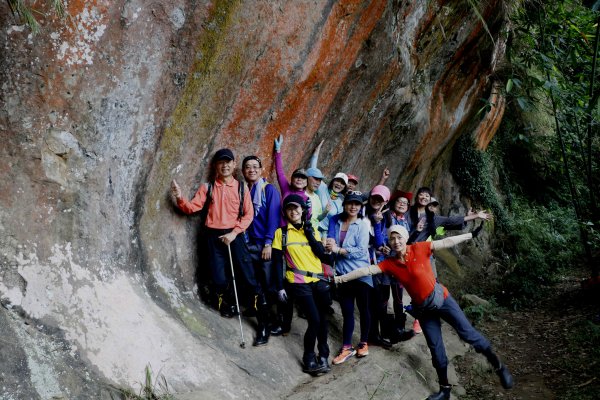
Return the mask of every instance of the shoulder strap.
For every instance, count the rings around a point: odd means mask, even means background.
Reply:
[[[333,282],[333,274],[330,276],[326,275],[323,273],[315,273],[307,271],[301,270],[292,265],[288,263],[286,255],[290,255],[287,249],[287,224],[281,228],[282,234],[282,250],[284,253],[283,259],[284,261],[284,266],[286,271],[291,271],[296,274],[318,279],[329,283]]]
[[[245,213],[244,212],[244,188],[245,184],[244,181],[240,180],[241,181],[238,181],[239,186],[238,190],[239,194],[239,200],[238,221],[241,220]]]
[[[207,188],[206,197],[203,208],[202,209],[200,213],[201,217],[201,221],[202,225],[205,225],[206,223],[208,212],[212,199],[213,182],[207,182],[205,184]]]
[[[283,227],[281,227],[282,235],[282,249],[285,253],[287,245],[287,224]]]

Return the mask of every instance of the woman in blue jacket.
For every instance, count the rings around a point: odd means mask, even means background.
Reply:
[[[345,274],[370,264],[368,255],[370,223],[368,219],[362,217],[360,213],[362,206],[362,197],[360,192],[350,192],[344,197],[343,206],[343,212],[330,219],[326,249],[335,254],[335,268],[337,274]],[[368,347],[367,343],[370,325],[369,294],[373,287],[373,279],[369,276],[337,287],[338,298],[342,310],[343,320],[343,345],[339,353],[333,360],[333,364],[341,364],[353,356],[363,357],[368,355]],[[360,326],[361,330],[360,341],[356,350],[352,345],[352,336],[354,329],[354,304],[355,300],[359,309],[360,315]]]

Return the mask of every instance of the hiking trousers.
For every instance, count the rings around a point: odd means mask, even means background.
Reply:
[[[314,359],[316,342],[320,357],[329,357],[330,351],[327,341],[328,333],[327,308],[332,304],[329,285],[325,282],[319,281],[311,283],[294,283],[288,285],[292,292],[293,299],[305,314],[308,324],[304,337],[304,352],[303,361],[307,362]]]
[[[472,345],[478,353],[483,353],[491,349],[491,344],[482,334],[473,327],[466,317],[464,313],[452,296],[448,295],[443,304],[438,310],[423,311],[419,316],[419,321],[431,353],[433,366],[438,370],[447,368],[448,362],[442,336],[441,327],[441,320],[446,321],[457,333],[462,340]]]
[[[250,242],[247,246],[254,269],[255,276],[259,284],[261,285],[263,292],[271,298],[277,293],[274,266],[272,260],[266,260],[262,259],[263,245]]]
[[[214,286],[217,294],[224,294],[231,295],[232,290],[231,281],[231,269],[228,250],[226,245],[218,237],[233,231],[230,229],[217,229],[207,228],[206,233],[208,244],[208,249],[209,263]],[[241,291],[253,295],[257,295],[262,294],[262,290],[256,279],[250,255],[243,234],[238,234],[235,239],[230,245],[236,276],[238,289],[244,289]]]

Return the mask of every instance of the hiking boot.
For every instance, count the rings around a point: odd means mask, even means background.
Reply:
[[[253,346],[262,346],[267,344],[269,339],[269,330],[263,325],[259,325],[257,332],[256,337],[253,343]]]
[[[238,312],[236,307],[232,305],[232,306],[226,305],[228,304],[223,303],[220,307],[220,313],[222,317],[227,318],[232,318],[238,315]]]
[[[414,337],[416,333],[413,329],[398,329],[397,332],[397,337],[400,342],[409,340]]]
[[[356,357],[360,358],[365,357],[369,354],[368,348],[368,344],[364,342],[362,342],[358,344],[356,353]]]
[[[352,347],[348,347],[350,348],[342,348],[338,354],[333,360],[332,362],[335,366],[336,365],[343,363],[356,354],[356,350]]]
[[[507,367],[503,364],[501,364],[499,368],[495,370],[496,374],[499,376],[501,384],[504,389],[510,389],[514,386],[514,382],[513,377]]]
[[[415,319],[413,323],[413,330],[415,334],[419,334],[422,333],[422,329],[418,320]]]
[[[238,315],[237,307],[234,305],[229,305],[225,300],[223,296],[224,295],[219,295],[218,300],[218,309],[222,317],[229,318],[231,318],[237,315]]]
[[[322,368],[322,374],[327,373],[331,371],[331,368],[328,362],[328,358],[323,356],[318,356],[317,359],[318,363]]]
[[[310,374],[314,376],[317,376],[321,374],[326,373],[325,369],[325,365],[324,365],[319,362],[317,362],[317,360],[313,353],[307,360],[303,361],[303,372]]]
[[[451,386],[446,386],[442,385],[440,386],[440,390],[438,393],[430,395],[427,399],[428,400],[446,400],[450,399]]]
[[[279,336],[283,335],[284,332],[282,327],[278,324],[276,325],[271,325],[270,330],[270,335],[273,336]]]
[[[371,337],[370,337],[368,341],[368,343],[372,345],[379,346],[385,349],[391,349],[392,345],[391,341],[385,338],[384,338],[380,335],[375,335]]]

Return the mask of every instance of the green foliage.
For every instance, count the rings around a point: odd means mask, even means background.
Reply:
[[[145,369],[144,383],[139,385],[141,386],[139,393],[137,393],[130,389],[117,389],[121,399],[128,400],[172,400],[175,398],[169,392],[168,384],[164,376],[160,374],[154,377],[153,377],[150,365],[147,365]],[[114,397],[111,393],[111,398],[114,400]]]
[[[501,203],[494,185],[493,180],[492,164],[488,153],[476,149],[472,137],[464,134],[457,142],[454,147],[451,168],[451,173],[461,188],[462,192],[485,207],[489,207],[494,215],[499,226],[503,227],[507,224],[507,219],[505,211]]]
[[[40,16],[46,16],[45,13],[33,7],[38,2],[29,2],[32,4],[27,4],[25,0],[6,0],[13,14],[18,16],[31,30],[34,35],[40,32],[40,25],[33,13],[37,14]],[[54,13],[61,18],[65,17],[66,13],[63,0],[51,0],[45,3],[50,3],[50,6]]]
[[[531,301],[539,299],[546,295],[545,288],[556,282],[558,277],[579,263],[582,256],[582,251],[578,235],[577,222],[575,216],[569,208],[562,207],[555,203],[545,206],[525,203],[520,198],[512,208],[507,230],[499,235],[498,258],[502,260],[507,269],[501,284],[502,292],[500,299],[514,308],[525,306]]]
[[[600,86],[597,77],[598,35],[600,31],[600,14],[586,7],[580,1],[562,0],[553,2],[528,1],[517,7],[511,15],[512,29],[507,50],[508,66],[502,74],[506,80],[506,94],[509,101],[510,117],[520,122],[521,130],[515,132],[519,138],[527,138],[534,147],[530,153],[539,159],[531,158],[535,173],[548,185],[552,196],[560,201],[570,201],[580,223],[581,235],[589,262],[593,265],[591,255],[598,252],[600,243],[593,227],[599,225],[600,217],[596,197],[600,187],[599,161],[600,157],[600,143],[598,139]],[[546,121],[538,121],[539,115],[548,117]]]
[[[467,306],[462,308],[465,314],[474,325],[476,325],[484,321],[497,321],[496,314],[498,310],[498,306],[494,302],[490,302],[490,305],[480,304]]]

